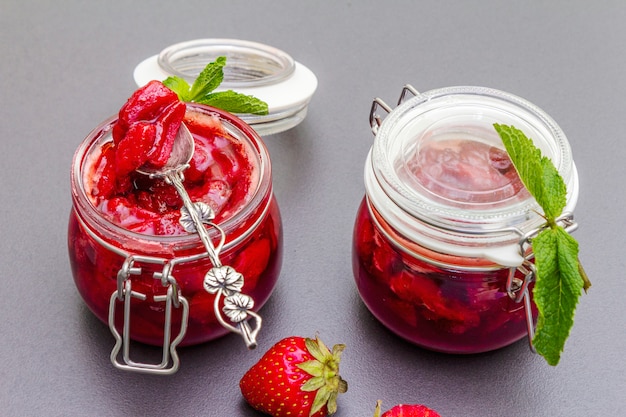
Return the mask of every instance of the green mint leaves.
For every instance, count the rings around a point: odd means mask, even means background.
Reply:
[[[536,334],[533,340],[533,345],[538,353],[542,355],[550,365],[557,365],[566,340],[573,325],[574,313],[583,285],[583,280],[578,272],[578,243],[561,226],[543,230],[532,242],[537,272],[534,293],[534,299],[539,311]]]
[[[512,126],[504,126],[496,124],[494,126],[504,143],[506,149],[524,185],[542,208],[547,219],[555,219],[561,215],[566,203],[566,188],[565,183],[552,163],[547,157],[542,156],[541,152],[534,144],[531,139],[527,138],[524,133]]]
[[[566,340],[573,325],[575,310],[582,288],[586,291],[590,284],[578,259],[578,242],[562,227],[555,222],[561,214],[566,204],[566,185],[552,162],[541,154],[541,152],[523,132],[512,126],[494,124],[494,128],[500,136],[522,182],[544,211],[547,227],[541,230],[537,236],[532,239],[531,244],[535,258],[536,274],[533,294],[538,313],[536,332],[532,342],[535,349],[551,365],[557,365]]]
[[[235,92],[231,90],[216,92],[213,91],[222,83],[224,77],[223,68],[226,64],[226,57],[222,56],[207,65],[190,86],[188,82],[182,78],[175,76],[171,76],[164,80],[163,84],[178,94],[180,100],[186,102],[194,102],[212,106],[233,113],[263,115],[268,114],[268,105],[263,101],[255,97]]]

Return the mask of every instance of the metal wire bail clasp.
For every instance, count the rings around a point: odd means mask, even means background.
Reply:
[[[525,234],[520,233],[519,248],[520,254],[524,257],[524,261],[520,266],[511,268],[509,274],[506,285],[506,290],[510,298],[517,303],[523,302],[525,310],[527,325],[529,346],[532,352],[536,352],[533,343],[535,329],[535,325],[533,316],[529,286],[536,278],[536,269],[535,265],[532,261],[534,254],[529,250],[532,239],[548,226],[544,225]],[[572,213],[565,213],[555,220],[560,225],[569,233],[573,232],[577,229],[578,225],[574,220]],[[515,277],[517,271],[523,275],[523,279]]]
[[[185,297],[181,296],[175,279],[171,274],[171,264],[165,262],[163,271],[154,273],[154,277],[160,280],[167,291],[165,295],[154,296],[152,302],[165,302],[162,358],[160,363],[145,363],[132,361],[130,354],[131,298],[143,301],[147,301],[147,295],[132,290],[131,275],[140,275],[142,271],[140,267],[134,266],[135,261],[158,263],[164,263],[162,259],[130,255],[126,258],[117,275],[117,290],[111,295],[109,307],[109,327],[116,341],[110,357],[114,366],[119,369],[156,374],[173,374],[178,370],[180,363],[176,348],[183,338],[186,332],[189,313],[189,304]],[[172,308],[182,308],[181,328],[178,335],[172,340],[171,330],[172,320]],[[116,307],[119,301],[124,302],[122,336],[115,327]],[[122,350],[121,361],[118,359]]]
[[[534,328],[535,324],[533,318],[531,300],[529,290],[529,284],[535,280],[536,272],[534,264],[527,257],[521,265],[516,268],[510,268],[508,279],[507,278],[506,290],[510,298],[514,300],[517,303],[523,302],[525,312],[529,346],[534,353],[535,351],[532,341],[534,338]],[[524,278],[522,279],[515,277],[517,270],[523,274]]]
[[[382,123],[383,118],[376,112],[380,107],[388,113],[392,112],[392,108],[381,99],[376,97],[373,101],[372,106],[370,112],[369,121],[371,129],[373,134],[376,135],[379,127]],[[399,99],[397,104],[399,105],[406,101],[408,93],[418,97],[419,93],[412,85],[407,84],[403,88]]]

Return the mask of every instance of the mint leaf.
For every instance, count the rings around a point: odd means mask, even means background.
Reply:
[[[190,94],[190,86],[187,81],[180,77],[176,76],[171,76],[166,79],[163,82],[164,85],[176,93],[181,101],[190,101],[189,92]]]
[[[195,80],[191,86],[182,78],[175,76],[169,77],[162,83],[167,87],[176,92],[180,100],[186,102],[194,102],[207,105],[224,110],[231,113],[265,115],[269,113],[269,111],[267,103],[255,97],[243,94],[230,90],[219,92],[213,92],[221,83],[224,77],[223,68],[226,64],[226,57],[220,56],[214,62],[210,62],[202,71]]]
[[[557,218],[561,215],[566,203],[567,192],[565,183],[550,159],[542,156],[541,152],[523,132],[515,127],[493,124],[500,136],[521,180],[543,210],[547,227],[530,241],[535,258],[536,272],[533,294],[538,313],[536,334],[532,342],[537,352],[544,357],[550,365],[558,364],[563,347],[572,327],[575,310],[582,289],[587,290],[591,285],[578,258],[578,243],[565,229],[557,224]]]
[[[557,227],[543,230],[532,242],[537,272],[534,294],[534,300],[539,312],[536,333],[533,341],[533,345],[538,353],[542,355],[550,365],[557,365],[566,340],[573,325],[574,312],[583,286],[583,281],[579,273],[578,250],[578,242],[561,227]]]
[[[494,127],[500,136],[511,159],[522,181],[530,193],[542,208],[547,219],[555,219],[561,215],[566,203],[566,185],[553,164],[548,158],[541,155],[541,151],[535,146],[531,139],[527,138],[522,131],[512,126],[495,124]]]
[[[214,90],[220,85],[224,77],[223,72],[223,68],[226,64],[226,57],[220,56],[213,62],[211,62],[203,69],[194,82],[191,88],[190,95],[190,101],[197,101]]]
[[[227,91],[211,93],[196,101],[199,103],[209,105],[215,107],[234,113],[247,113],[261,115],[268,114],[268,107],[267,103],[252,96],[242,94],[228,89]]]
[[[583,280],[583,290],[584,290],[586,294],[587,292],[591,286],[591,283],[579,259],[578,264],[579,274],[580,274]]]

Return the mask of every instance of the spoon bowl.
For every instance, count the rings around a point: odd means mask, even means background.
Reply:
[[[165,165],[159,168],[154,168],[149,165],[145,165],[137,169],[137,172],[154,178],[155,177],[161,178],[166,177],[168,172],[179,172],[187,168],[193,156],[195,146],[193,136],[185,124],[181,123],[173,143],[173,147],[168,160]]]

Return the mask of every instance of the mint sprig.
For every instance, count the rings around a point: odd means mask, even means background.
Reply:
[[[573,324],[576,306],[582,289],[588,290],[590,283],[578,258],[579,249],[578,242],[556,221],[565,209],[567,192],[565,183],[551,160],[544,155],[522,131],[512,126],[494,124],[495,129],[501,138],[522,182],[542,209],[547,225],[530,241],[535,259],[536,275],[533,293],[538,312],[536,331],[532,342],[535,349],[551,365],[557,365]]]
[[[186,102],[193,102],[212,106],[233,113],[246,114],[265,115],[269,112],[267,103],[253,96],[243,94],[230,90],[217,92],[213,92],[222,82],[224,78],[223,68],[226,64],[226,57],[220,56],[214,61],[206,65],[206,66],[191,85],[183,78],[176,76],[171,76],[164,80],[163,84],[167,87],[176,92],[180,100]]]

